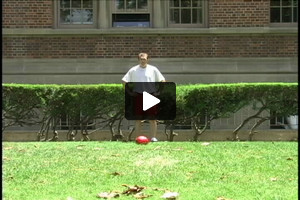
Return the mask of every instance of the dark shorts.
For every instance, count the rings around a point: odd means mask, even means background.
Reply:
[[[158,104],[152,107],[145,111],[143,111],[143,94],[137,93],[137,96],[135,96],[135,101],[134,112],[137,117],[143,119],[155,119],[158,114]],[[152,94],[151,94],[151,95],[155,96]]]

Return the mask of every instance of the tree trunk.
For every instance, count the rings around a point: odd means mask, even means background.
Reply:
[[[254,130],[265,121],[270,119],[270,117],[265,117],[267,118],[262,118],[254,124],[250,130],[249,135],[249,141],[252,141],[253,139],[253,138],[255,131]]]
[[[209,125],[210,125],[211,121],[215,118],[212,117],[211,119],[207,120],[204,127],[202,128],[204,129],[200,129],[195,120],[193,120],[193,123],[192,121],[195,131],[195,135],[194,133],[193,141],[197,142],[198,141],[198,137],[204,133]]]
[[[266,107],[264,106],[262,106],[257,113],[251,116],[250,116],[244,120],[243,121],[233,132],[232,136],[233,136],[232,140],[235,141],[239,141],[238,132],[241,128],[243,128],[245,124],[249,122],[251,119],[256,118],[257,118],[258,115],[265,110]]]

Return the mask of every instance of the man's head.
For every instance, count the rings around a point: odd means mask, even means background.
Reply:
[[[148,54],[146,53],[139,53],[138,57],[140,64],[141,67],[146,67],[147,66],[148,58]]]

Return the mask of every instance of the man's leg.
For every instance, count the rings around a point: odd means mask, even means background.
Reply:
[[[156,138],[157,132],[157,124],[156,120],[149,120],[150,126],[150,132],[153,138]]]
[[[140,120],[136,120],[135,124],[135,128],[136,136],[139,136],[141,133],[142,121]]]

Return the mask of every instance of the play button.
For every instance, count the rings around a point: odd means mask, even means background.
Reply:
[[[176,116],[176,87],[175,83],[171,82],[130,82],[125,84],[125,118],[128,120],[174,120]]]
[[[159,103],[160,103],[160,99],[159,99],[148,93],[144,91],[143,94],[143,111],[145,111]]]

